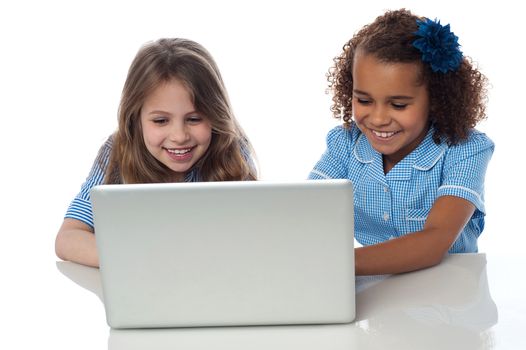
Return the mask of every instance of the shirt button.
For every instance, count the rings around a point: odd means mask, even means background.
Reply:
[[[389,188],[388,187],[384,187],[384,192],[388,192],[389,190]]]
[[[383,216],[384,221],[388,221],[389,219],[389,214],[388,213],[384,213]]]

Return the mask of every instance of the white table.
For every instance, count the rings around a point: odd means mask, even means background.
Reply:
[[[67,262],[57,262],[57,267],[60,272],[79,285],[95,294],[84,298],[90,299],[91,311],[88,315],[78,315],[78,320],[68,319],[73,323],[78,321],[84,326],[86,337],[94,333],[99,338],[101,327],[105,327],[109,350],[134,349],[307,349],[458,349],[526,349],[526,341],[522,335],[526,321],[524,295],[524,282],[520,281],[512,287],[510,283],[515,276],[506,275],[506,263],[516,266],[514,262],[500,258],[487,264],[485,254],[460,254],[449,256],[438,266],[426,270],[395,276],[357,277],[356,316],[355,322],[343,325],[333,325],[201,328],[137,330],[112,330],[105,324],[103,304],[100,300],[93,304],[93,299],[102,299],[99,270]],[[499,292],[499,298],[493,299],[494,291]],[[91,328],[86,321],[86,317],[93,323]]]

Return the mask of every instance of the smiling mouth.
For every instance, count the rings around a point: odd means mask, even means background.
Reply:
[[[172,149],[164,148],[170,153],[176,155],[183,155],[188,153],[192,151],[193,147],[189,147],[191,148],[177,149]]]
[[[380,138],[382,138],[386,139],[391,137],[400,132],[401,131],[387,132],[382,132],[374,130],[371,130],[374,135]]]

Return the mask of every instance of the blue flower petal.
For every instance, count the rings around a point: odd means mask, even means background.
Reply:
[[[449,71],[454,71],[459,68],[463,58],[458,42],[458,38],[450,29],[450,24],[442,26],[438,20],[433,21],[427,18],[424,20],[417,20],[418,30],[414,34],[420,37],[413,42],[413,46],[422,52],[422,60],[430,65],[433,71],[445,73]]]

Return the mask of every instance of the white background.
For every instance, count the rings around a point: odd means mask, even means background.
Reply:
[[[524,204],[519,200],[526,195],[521,169],[525,124],[524,26],[522,13],[512,1],[351,1],[273,1],[125,1],[48,1],[9,1],[0,3],[0,136],[1,168],[0,174],[1,250],[1,267],[12,290],[5,291],[12,301],[6,310],[15,309],[21,291],[42,284],[68,282],[35,273],[34,267],[42,264],[55,272],[54,239],[68,205],[87,175],[99,146],[116,127],[117,105],[128,68],[139,47],[147,41],[163,37],[183,37],[195,40],[207,48],[217,61],[229,92],[234,111],[254,145],[259,158],[262,180],[304,179],[323,151],[326,132],[339,123],[332,118],[325,74],[343,45],[356,31],[387,9],[406,7],[419,14],[448,23],[459,37],[464,53],[473,58],[490,80],[488,119],[478,127],[495,141],[496,149],[486,177],[487,218],[485,231],[479,241],[480,250],[496,256],[522,253]]]

